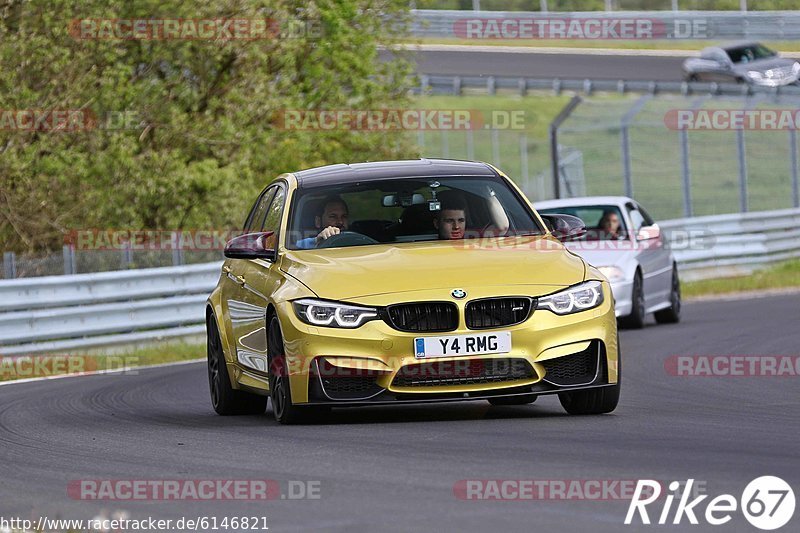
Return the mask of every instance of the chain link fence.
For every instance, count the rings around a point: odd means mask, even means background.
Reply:
[[[658,218],[663,219],[799,207],[796,117],[800,99],[761,96],[745,98],[666,95],[662,96],[644,95],[611,102],[606,99],[586,98],[563,122],[557,130],[558,144],[582,152],[587,195],[624,195],[636,197]],[[780,123],[781,117],[792,118],[790,122]]]
[[[129,249],[115,250],[76,250],[74,246],[65,245],[61,253],[49,254],[16,254],[8,251],[3,254],[2,277],[7,279],[100,272],[133,269],[174,266],[212,262],[224,259],[222,250],[133,250]]]

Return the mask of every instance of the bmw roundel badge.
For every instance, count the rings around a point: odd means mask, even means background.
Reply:
[[[466,291],[465,291],[461,289],[455,289],[451,291],[451,294],[454,298],[459,299],[463,299],[467,295]]]

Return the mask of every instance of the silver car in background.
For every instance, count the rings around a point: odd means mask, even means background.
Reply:
[[[777,87],[797,83],[800,76],[800,63],[792,59],[779,57],[778,53],[757,42],[733,43],[727,46],[714,46],[703,49],[698,58],[688,58],[683,65],[686,81],[741,83],[767,87]]]
[[[567,247],[601,270],[611,284],[616,306],[616,315],[621,326],[635,329],[643,327],[646,313],[654,313],[657,323],[674,323],[680,320],[681,301],[679,276],[675,259],[665,242],[660,228],[640,205],[629,197],[609,196],[605,197],[584,197],[536,202],[535,207],[540,214],[565,214],[579,217],[586,226],[586,233],[577,239],[564,243]]]

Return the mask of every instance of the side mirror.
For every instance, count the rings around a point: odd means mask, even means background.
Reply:
[[[586,233],[586,228],[584,222],[579,218],[571,215],[561,214],[546,214],[541,216],[550,231],[556,238],[562,242],[578,239]]]
[[[259,232],[246,234],[235,237],[226,243],[224,251],[224,256],[228,258],[237,259],[265,259],[270,261],[274,261],[276,257],[276,251],[271,238],[275,235],[273,231],[267,232]]]
[[[650,226],[644,226],[639,229],[636,234],[636,238],[640,241],[644,241],[658,239],[661,237],[661,233],[660,229],[658,225],[655,224]]]

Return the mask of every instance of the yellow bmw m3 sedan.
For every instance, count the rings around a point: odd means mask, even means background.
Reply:
[[[557,394],[563,407],[570,414],[600,414],[615,410],[620,392],[620,360],[613,296],[604,275],[562,245],[586,231],[579,218],[556,214],[540,216],[513,182],[497,168],[481,162],[423,159],[333,165],[280,175],[263,190],[246,218],[242,234],[227,243],[220,279],[206,304],[208,373],[213,408],[221,415],[264,413],[269,398],[276,421],[287,424],[318,419],[332,408],[364,405],[479,400],[496,405],[525,405],[545,394]]]

